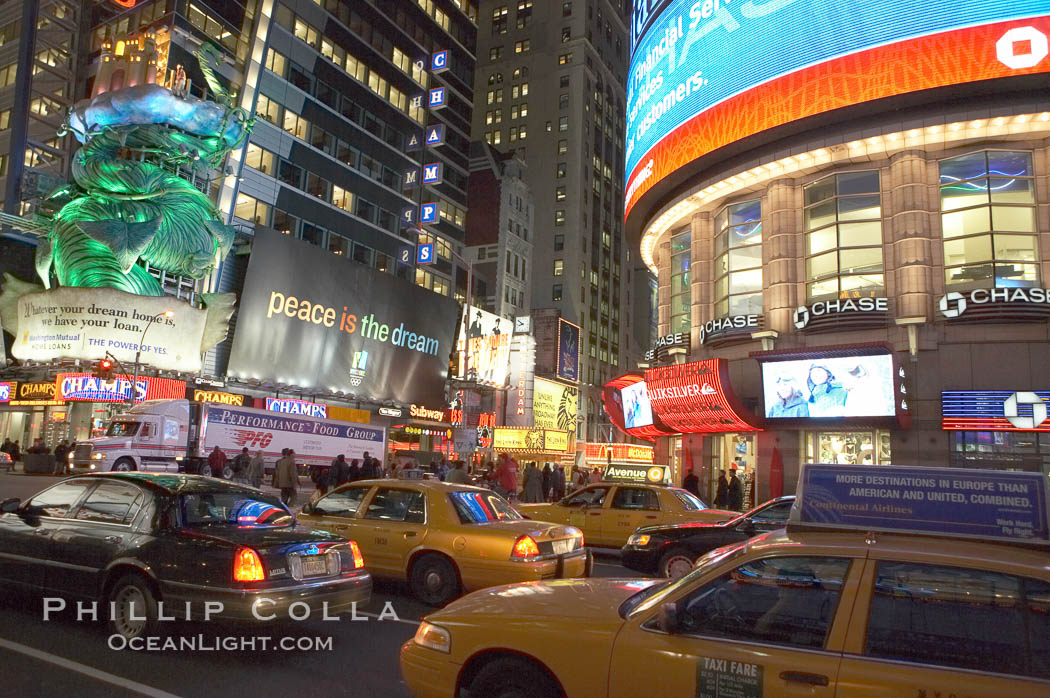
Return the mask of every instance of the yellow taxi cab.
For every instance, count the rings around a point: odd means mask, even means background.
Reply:
[[[692,522],[715,523],[736,517],[739,513],[708,508],[699,498],[686,490],[674,487],[637,483],[600,482],[586,486],[553,503],[533,504],[518,504],[517,509],[528,518],[572,525],[582,530],[589,546],[621,548],[637,528],[644,526]]]
[[[580,530],[571,526],[525,519],[504,499],[488,489],[429,480],[371,480],[351,483],[333,490],[302,510],[300,518],[305,525],[354,537],[373,576],[406,580],[415,596],[427,604],[441,605],[464,592],[512,582],[589,576],[593,563]]]
[[[939,521],[952,535],[937,534],[925,524],[938,519],[936,513],[903,534],[910,517],[932,510],[895,498],[887,505],[879,494],[850,513],[822,492],[816,493],[810,519],[794,511],[786,528],[715,550],[701,558],[692,572],[676,581],[595,579],[546,581],[493,588],[472,594],[423,619],[414,638],[401,648],[401,672],[414,695],[501,698],[699,696],[900,698],[1050,696],[1050,572],[1045,475],[1029,482],[1043,504],[1014,507],[1012,518],[989,518],[989,508],[975,502],[965,484],[983,471],[967,471],[960,480],[943,479],[940,483],[965,483],[953,493],[983,513],[959,525]],[[977,539],[973,532],[1013,529],[1013,541]],[[856,530],[842,523],[854,513],[872,520],[871,531]],[[877,520],[892,506],[899,519],[884,528]],[[987,494],[1017,504],[1021,495]],[[893,488],[860,487],[875,494]],[[877,466],[890,471],[921,469]],[[993,486],[1007,473],[996,471]]]

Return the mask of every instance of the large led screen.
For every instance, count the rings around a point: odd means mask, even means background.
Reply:
[[[766,419],[895,417],[893,360],[889,354],[878,355],[763,362],[762,372]]]
[[[620,392],[622,401],[625,427],[629,429],[645,426],[649,426],[653,424],[652,410],[645,381],[640,381],[622,388]]]
[[[1050,71],[1047,46],[1050,26],[1050,0],[791,0],[638,0],[632,21],[633,48],[628,83],[626,143],[626,213],[651,186],[683,165],[725,145],[791,121],[855,104],[920,90],[996,78]]]

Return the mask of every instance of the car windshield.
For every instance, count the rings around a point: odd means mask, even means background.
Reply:
[[[184,524],[189,527],[195,527],[214,524],[224,524],[245,527],[288,527],[295,524],[294,516],[276,499],[239,491],[190,492],[180,496]]]
[[[127,421],[116,421],[111,423],[106,432],[107,436],[123,437],[135,435],[139,429],[140,423]]]
[[[621,617],[626,618],[655,607],[679,589],[706,573],[711,567],[735,558],[742,554],[746,549],[747,540],[736,544],[716,549],[699,558],[695,564],[693,570],[677,580],[669,580],[664,583],[655,585],[641,591],[630,597],[621,604],[619,611]]]
[[[697,511],[704,510],[708,508],[699,497],[694,495],[688,491],[683,489],[671,489],[673,494],[686,510],[691,511]]]
[[[524,518],[512,506],[508,501],[493,492],[483,491],[459,491],[450,493],[450,498],[462,523],[469,524],[508,520],[520,520]]]

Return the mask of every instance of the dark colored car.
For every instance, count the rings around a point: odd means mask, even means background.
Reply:
[[[640,527],[632,534],[627,543],[621,550],[621,561],[623,566],[633,570],[675,578],[682,576],[691,569],[698,558],[716,548],[747,539],[759,534],[784,527],[795,497],[790,495],[773,499],[737,517],[718,523],[687,523],[671,525]]]
[[[303,527],[278,499],[249,487],[197,475],[112,472],[67,478],[25,501],[10,498],[0,503],[0,581],[44,592],[45,597],[73,597],[98,601],[99,617],[108,620],[113,631],[128,639],[158,633],[158,617],[195,618],[231,619],[254,621],[287,619],[292,612],[297,620],[308,611],[313,618],[351,612],[352,602],[368,602],[372,583],[356,543],[339,536]]]

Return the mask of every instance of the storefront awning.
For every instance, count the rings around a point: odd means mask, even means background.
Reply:
[[[612,380],[603,387],[603,404],[614,424],[627,434],[651,440],[658,436],[681,433],[718,433],[762,430],[761,422],[742,405],[732,389],[728,374],[728,362],[723,358],[652,368],[642,374],[628,374]]]

